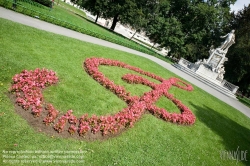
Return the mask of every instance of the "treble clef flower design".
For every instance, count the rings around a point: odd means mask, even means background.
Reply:
[[[138,68],[119,61],[102,58],[87,58],[83,64],[85,71],[95,80],[101,85],[112,92],[119,97],[119,98],[127,103],[127,107],[113,115],[98,116],[94,115],[90,117],[86,114],[78,118],[73,115],[73,111],[71,109],[65,114],[58,118],[59,112],[54,108],[52,104],[48,104],[46,107],[48,113],[43,122],[47,125],[56,121],[54,129],[59,132],[63,131],[67,122],[71,125],[67,130],[73,135],[77,130],[80,135],[84,135],[89,132],[95,133],[100,132],[104,135],[111,133],[115,133],[124,128],[133,126],[135,122],[139,120],[146,110],[153,114],[153,115],[166,121],[184,125],[190,125],[194,124],[196,118],[190,109],[168,92],[172,85],[173,86],[189,91],[193,91],[193,87],[177,78],[164,79],[149,72],[144,71]],[[44,102],[41,90],[47,86],[54,84],[58,81],[58,79],[53,71],[35,69],[35,71],[25,71],[20,74],[13,77],[14,82],[11,88],[11,91],[15,92],[17,98],[16,102],[25,109],[29,109],[31,107],[32,112],[35,116],[39,116]],[[150,92],[146,92],[141,96],[131,96],[122,85],[117,85],[109,79],[101,72],[99,70],[99,65],[115,66],[131,70],[138,73],[139,75],[131,74],[125,74],[122,78],[124,81],[130,84],[142,84],[151,88]],[[170,113],[166,110],[155,105],[156,101],[163,96],[164,96],[170,100],[180,109],[180,113]],[[159,84],[150,81],[140,75],[145,75],[159,81]],[[34,94],[31,100],[29,94]],[[40,79],[34,76],[38,74]],[[27,101],[31,101],[28,104]]]

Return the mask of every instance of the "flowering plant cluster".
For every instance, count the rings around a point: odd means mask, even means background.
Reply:
[[[12,77],[13,83],[10,90],[16,94],[16,103],[21,106],[27,111],[30,107],[34,116],[39,116],[43,109],[42,106],[43,99],[42,90],[43,89],[48,86],[54,84],[59,80],[56,76],[55,72],[47,70],[48,69],[35,69],[34,71],[31,71],[23,70],[20,74],[16,74],[13,78]]]
[[[133,126],[134,122],[138,120],[145,111],[146,109],[158,117],[168,121],[180,124],[185,124],[190,125],[195,122],[195,117],[189,108],[183,104],[171,94],[167,93],[169,89],[172,85],[177,87],[188,91],[192,91],[193,87],[177,78],[171,78],[167,80],[148,72],[146,72],[136,67],[131,66],[119,61],[112,60],[101,58],[90,58],[84,61],[84,67],[88,74],[94,79],[109,90],[111,91],[128,104],[128,107],[113,116],[109,117],[112,120],[107,124],[114,124],[106,129],[100,125],[106,124],[102,121],[105,117],[100,118],[95,121],[100,122],[100,123],[95,124],[94,128],[100,128],[103,133],[114,132],[118,130],[122,127]],[[130,96],[130,93],[126,91],[124,87],[117,85],[112,81],[105,77],[98,69],[99,65],[116,66],[128,69],[136,72],[142,75],[145,75],[161,82],[160,84],[156,84],[141,76],[133,74],[126,74],[121,78],[128,83],[133,84],[142,84],[148,86],[152,88],[152,90],[143,94],[141,97],[135,96]],[[181,114],[173,113],[168,113],[165,109],[156,107],[154,104],[161,96],[164,96],[171,100],[181,111]],[[94,129],[90,126],[89,124],[89,129]]]
[[[68,110],[67,113],[60,117],[58,121],[54,126],[54,129],[59,132],[59,133],[63,131],[65,126],[67,122],[70,124],[71,124],[68,130],[71,133],[69,134],[73,134],[75,133],[77,129],[76,126],[75,126],[78,121],[78,120],[72,113],[73,111],[72,110]]]
[[[177,99],[171,94],[168,91],[171,86],[175,86],[182,89],[189,91],[193,90],[192,86],[184,82],[177,78],[171,78],[167,80],[148,72],[142,70],[119,61],[101,58],[90,58],[85,60],[83,67],[89,75],[96,81],[119,97],[119,98],[127,103],[128,107],[113,115],[99,116],[94,115],[90,116],[87,114],[83,115],[79,118],[75,117],[72,110],[68,110],[68,112],[60,117],[58,119],[53,128],[60,133],[64,130],[66,123],[70,124],[68,131],[71,135],[77,132],[81,135],[84,135],[89,132],[95,133],[100,132],[104,135],[111,133],[115,133],[124,128],[133,126],[134,124],[144,113],[147,110],[157,117],[170,122],[186,125],[192,125],[195,121],[195,117],[189,108],[184,105],[181,101]],[[55,74],[55,72],[44,69],[38,69],[29,72],[25,70],[20,74],[15,75],[13,78],[13,84],[11,88],[11,91],[15,92],[17,97],[16,102],[25,109],[29,109],[31,106],[32,112],[35,116],[39,116],[42,109],[43,97],[41,90],[49,85],[55,84],[58,80]],[[142,96],[131,96],[123,86],[117,85],[98,70],[100,65],[115,66],[131,70],[140,74],[139,75],[131,74],[126,74],[121,78],[128,83],[133,84],[142,84],[150,87],[152,90],[143,94]],[[175,104],[180,109],[181,113],[168,113],[165,109],[156,107],[155,103],[161,96],[165,96]],[[47,116],[43,120],[46,125],[53,123],[59,115],[59,111],[54,108],[52,104],[47,104],[46,109],[48,112]],[[152,82],[140,75],[145,75],[157,80],[161,83],[159,84]]]
[[[54,122],[54,121],[57,117],[59,113],[59,111],[54,108],[52,104],[48,104],[46,108],[46,109],[48,112],[47,116],[44,118],[43,122],[47,125],[48,125]]]

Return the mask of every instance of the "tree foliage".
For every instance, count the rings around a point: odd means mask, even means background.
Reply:
[[[97,15],[95,22],[97,22],[98,18],[104,14],[106,12],[109,0],[81,0],[80,2],[79,0],[79,5],[83,7],[94,15]]]
[[[225,66],[226,70],[225,78],[231,82],[237,84],[240,88],[242,91],[250,93],[250,4],[248,7],[244,7],[244,9],[235,14],[233,12],[232,14],[231,29],[235,29],[236,43],[233,45],[231,47],[227,54],[228,59],[229,59]]]
[[[229,6],[237,0],[157,0],[102,0],[104,1],[96,0],[82,0],[82,6],[97,16],[101,15],[103,17],[107,19],[113,19],[112,25],[110,29],[114,30],[117,22],[129,25],[137,31],[143,30],[153,42],[160,44],[163,47],[167,47],[171,49],[171,54],[178,57],[184,57],[193,61],[199,58],[203,58],[208,56],[207,51],[212,44],[218,43],[219,39],[215,37],[220,35],[227,25],[230,18],[229,11],[230,10]]]
[[[235,3],[235,0],[215,0],[211,1],[195,0],[192,1],[188,0],[159,0],[157,4],[152,13],[152,17],[148,21],[146,31],[151,40],[158,43],[163,47],[171,47],[171,54],[178,57],[184,57],[192,61],[203,58],[208,56],[207,52],[211,44],[218,43],[218,38],[215,37],[220,35],[223,31],[220,31],[226,27],[230,19],[229,7],[231,3]]]
[[[134,17],[135,19],[136,14],[138,11],[139,10],[136,3],[136,0],[110,0],[108,7],[108,9],[106,13],[105,14],[105,18],[113,18],[113,21],[110,29],[113,30],[115,29],[116,25],[117,22],[120,21],[120,23],[125,24],[131,23],[131,21]]]
[[[110,29],[113,30],[114,30],[118,21],[122,23],[123,24],[131,24],[131,25],[135,22],[131,21],[136,18],[140,12],[141,8],[138,6],[137,5],[136,0],[82,0],[81,6],[89,11],[95,15],[97,15],[97,19],[100,16],[107,19],[113,19],[113,21]],[[135,21],[138,22],[138,20]]]

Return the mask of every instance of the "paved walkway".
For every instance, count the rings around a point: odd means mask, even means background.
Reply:
[[[93,37],[76,32],[59,26],[42,21],[38,19],[27,16],[10,10],[0,7],[0,17],[3,18],[23,24],[29,26],[39,29],[47,31],[69,37],[96,44],[127,52],[144,57],[151,60],[167,69],[168,70],[183,78],[187,80],[193,84],[201,88],[205,91],[235,108],[250,118],[250,108],[247,107],[238,101],[225,95],[221,93],[201,82],[186,74],[172,66],[172,65],[152,56],[140,52],[135,50],[129,49],[129,48],[112,43]]]

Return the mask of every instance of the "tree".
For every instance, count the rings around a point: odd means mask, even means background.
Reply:
[[[114,30],[118,21],[119,21],[123,24],[126,24],[130,22],[131,18],[133,18],[138,9],[137,7],[136,0],[109,0],[107,8],[105,12],[104,13],[104,18],[109,18],[107,19],[113,18],[113,21],[110,29],[113,30]]]
[[[102,16],[103,13],[107,11],[106,10],[109,0],[82,0],[80,4],[78,4],[90,12],[94,15],[97,15],[95,22],[97,22],[99,17]]]
[[[229,59],[227,63],[225,65],[226,72],[225,74],[225,78],[229,81],[239,86],[241,91],[245,93],[250,93],[250,39],[250,5],[247,6],[249,7],[244,7],[244,9],[235,14],[233,12],[232,15],[232,19],[230,28],[235,29],[236,43],[233,45],[231,47],[227,54],[228,59]]]
[[[229,19],[229,9],[230,4],[235,2],[235,0],[205,0],[207,1],[199,0],[177,0],[159,0],[157,5],[152,13],[152,17],[148,21],[146,30],[147,34],[151,40],[158,43],[163,47],[171,47],[171,54],[178,57],[182,56],[189,60],[193,61],[204,58],[208,56],[208,48],[213,44],[215,39],[216,39],[215,43],[217,43],[219,34],[224,33],[219,29],[225,29],[228,23]]]
[[[129,22],[130,28],[131,26],[134,30],[135,28],[135,32],[130,39],[130,40],[134,37],[137,32],[138,32],[140,33],[143,28],[143,27],[146,22],[146,19],[145,21],[144,16],[142,12],[140,11],[139,10],[137,15],[133,20],[132,18],[130,22],[129,20],[130,24]]]
[[[124,24],[126,24],[131,23],[131,19],[134,18],[135,18],[136,13],[138,13],[138,9],[137,7],[136,0],[82,0],[82,4],[80,6],[84,7],[87,10],[96,15],[97,15],[97,17],[96,22],[99,16],[101,16],[107,19],[113,19],[112,25],[110,29],[113,30],[114,30],[118,21],[119,21]]]
[[[128,18],[126,22],[134,29],[135,29],[135,32],[130,39],[132,39],[137,32],[141,33],[140,32],[146,27],[148,20],[148,9],[152,6],[148,6],[149,3],[152,3],[152,0],[136,0],[137,8],[135,12],[134,11],[134,16],[130,18]]]
[[[155,43],[157,43],[164,47],[172,49],[170,53],[178,57],[183,57],[193,61],[207,57],[209,48],[212,44],[217,45],[219,42],[219,36],[227,29],[230,16],[229,10],[230,10],[229,6],[237,0],[157,0],[83,0],[82,6],[91,12],[97,15],[97,20],[100,15],[107,19],[113,19],[112,25],[110,29],[114,30],[118,21],[123,24],[129,25],[136,30],[136,32],[141,30],[145,31],[147,36]]]
[[[149,4],[154,6],[151,11],[149,10],[148,22],[145,28],[146,34],[152,42],[160,44],[163,47],[168,46],[166,47],[170,47],[172,52],[176,53],[176,49],[177,50],[182,47],[175,46],[183,44],[183,36],[180,23],[175,17],[169,17],[168,15],[170,8],[170,4],[168,0],[161,0],[159,1],[155,1],[155,4],[151,3]]]

